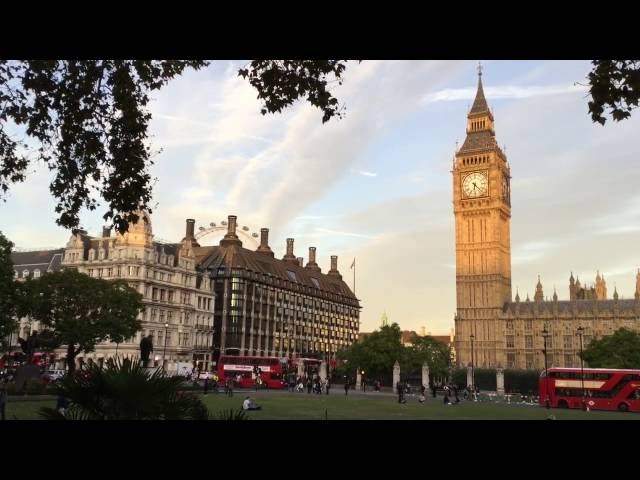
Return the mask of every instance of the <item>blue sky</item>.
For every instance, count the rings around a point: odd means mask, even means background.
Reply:
[[[245,62],[219,61],[206,70],[188,73],[157,94],[152,105],[152,147],[162,149],[151,172],[159,179],[155,188],[154,233],[160,238],[176,241],[183,237],[184,218],[195,218],[198,226],[222,220],[230,213],[255,231],[264,226],[271,228],[270,245],[282,257],[287,237],[295,237],[295,254],[307,257],[308,246],[316,246],[319,264],[326,271],[331,254],[339,255],[339,269],[351,284],[350,262],[357,257],[356,293],[362,300],[362,331],[377,328],[382,311],[404,328],[417,329],[421,326],[435,333],[449,332],[455,310],[455,259],[450,167],[456,141],[464,141],[467,109],[474,97],[477,80],[477,61],[367,61],[348,65],[344,84],[333,91],[346,106],[346,118],[322,125],[320,112],[301,102],[280,115],[261,116],[255,92],[236,72]],[[640,230],[640,194],[635,184],[640,178],[638,114],[620,124],[594,125],[588,116],[585,86],[590,64],[584,61],[483,61],[485,94],[495,115],[497,141],[506,148],[512,171],[512,269],[514,293],[517,286],[522,297],[532,293],[539,273],[547,296],[551,297],[555,285],[560,299],[568,297],[568,278],[571,271],[592,284],[597,269],[604,273],[611,295],[615,284],[621,297],[632,298],[640,255],[636,247]],[[70,234],[55,225],[46,169],[38,169],[27,183],[14,188],[7,202],[0,205],[0,229],[20,247],[62,246]],[[101,212],[84,213],[83,226],[95,234],[101,230]]]

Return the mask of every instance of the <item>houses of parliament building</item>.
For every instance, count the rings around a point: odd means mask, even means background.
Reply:
[[[542,283],[538,277],[534,299],[521,300],[518,293],[512,298],[510,221],[511,217],[510,190],[510,167],[505,154],[496,141],[493,116],[485,98],[480,70],[476,96],[467,118],[466,140],[456,153],[453,168],[453,207],[455,219],[456,268],[456,285],[455,346],[459,366],[498,367],[532,369],[544,369],[544,342],[543,331],[547,333],[547,360],[549,366],[570,367],[580,366],[579,351],[593,339],[612,334],[621,327],[640,331],[640,270],[636,276],[635,299],[620,299],[616,290],[608,299],[605,278],[598,273],[593,287],[584,286],[571,274],[569,281],[569,300],[558,300],[557,292],[553,292],[552,300],[545,300]]]

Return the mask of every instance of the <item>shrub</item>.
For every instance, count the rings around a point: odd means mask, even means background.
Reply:
[[[528,394],[529,392],[538,393],[539,380],[540,372],[533,370],[506,369],[505,372],[505,391],[508,393],[517,393]]]
[[[75,375],[67,375],[53,387],[56,394],[69,400],[70,405],[64,418],[53,409],[47,408],[41,409],[41,416],[48,419],[133,420],[186,420],[193,419],[204,420],[208,418],[208,410],[198,397],[188,392],[180,392],[182,379],[168,376],[160,369],[151,374],[137,363],[126,360],[109,361],[104,369],[95,364]]]
[[[228,410],[223,410],[216,415],[215,420],[232,421],[241,421],[248,420],[249,418],[245,411],[241,410],[226,409]]]

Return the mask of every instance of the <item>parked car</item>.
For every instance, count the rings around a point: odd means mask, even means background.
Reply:
[[[43,374],[43,380],[50,382],[54,382],[59,380],[64,377],[64,375],[67,373],[63,370],[49,370]]]

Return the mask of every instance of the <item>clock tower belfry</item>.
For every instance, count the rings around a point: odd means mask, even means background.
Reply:
[[[465,366],[471,363],[471,341],[474,349],[473,365],[489,367],[504,363],[503,357],[504,346],[496,339],[503,338],[500,317],[504,304],[511,301],[510,202],[510,170],[506,156],[496,142],[493,115],[487,104],[482,86],[482,70],[479,66],[477,94],[467,117],[466,138],[462,146],[456,153],[452,172],[453,180],[453,203],[455,220],[457,313],[455,318],[456,336],[456,352],[458,363]]]

